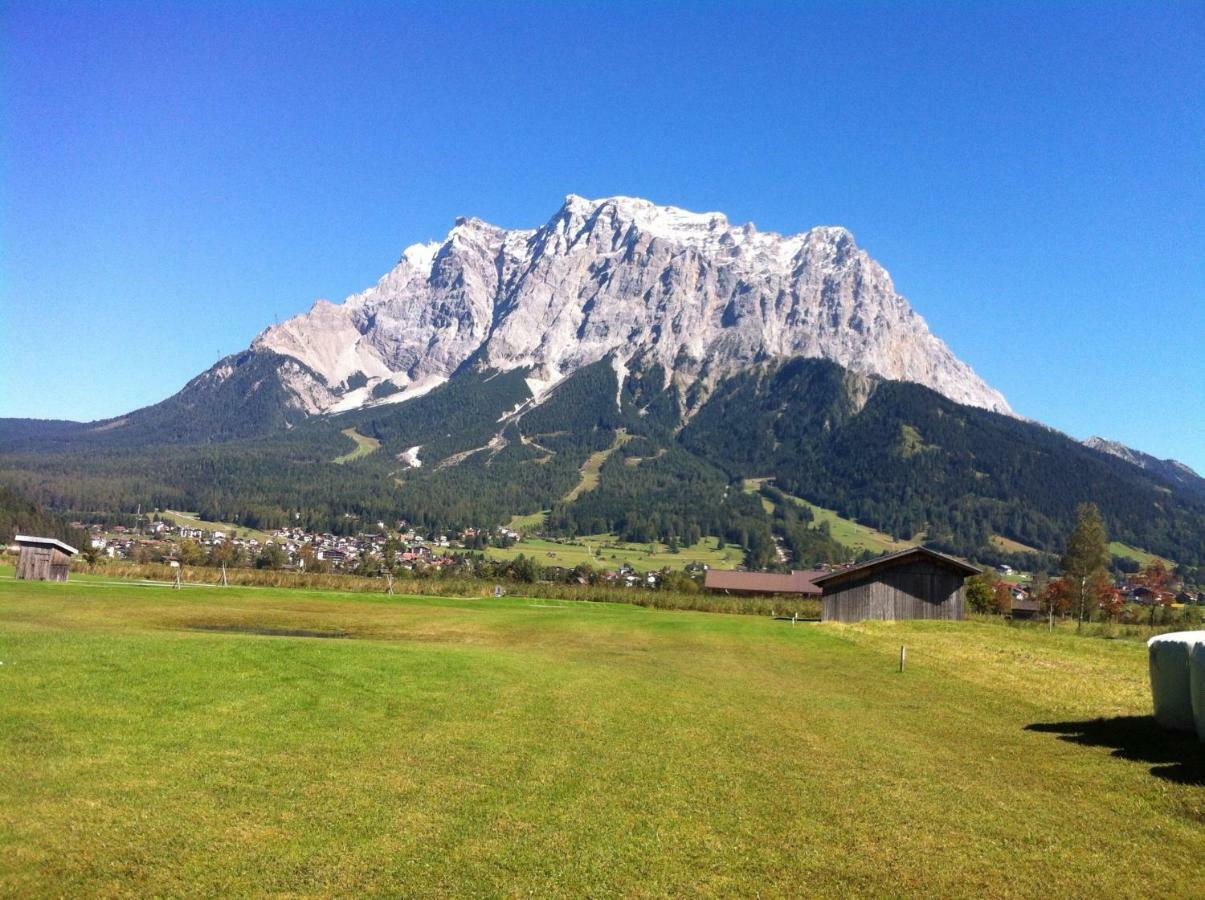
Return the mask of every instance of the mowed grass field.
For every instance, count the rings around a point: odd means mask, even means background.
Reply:
[[[796,626],[761,618],[516,599],[468,601],[383,598],[267,589],[171,589],[110,584],[30,584],[4,580],[0,596],[0,896],[234,894],[511,896],[1205,896],[1205,806],[1201,744],[1161,733],[1151,724],[1143,645],[970,622]],[[899,644],[909,646],[907,670],[896,672]]]

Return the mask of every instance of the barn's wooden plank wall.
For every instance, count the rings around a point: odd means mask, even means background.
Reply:
[[[21,546],[15,575],[17,579],[55,581],[67,581],[70,567],[70,559],[68,555],[53,547]]]
[[[853,622],[867,620],[920,619],[961,620],[964,616],[964,575],[927,560],[918,560],[890,568],[868,572],[839,584],[825,584],[822,602],[822,621]]]

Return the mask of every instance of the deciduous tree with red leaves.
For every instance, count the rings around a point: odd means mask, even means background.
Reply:
[[[1154,625],[1157,611],[1170,608],[1174,599],[1170,586],[1172,576],[1161,559],[1155,559],[1142,570],[1137,579],[1144,586],[1151,592],[1150,617],[1150,624]]]

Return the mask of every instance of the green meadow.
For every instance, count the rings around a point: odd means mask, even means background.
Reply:
[[[344,464],[367,456],[377,451],[382,443],[378,439],[361,434],[353,428],[345,428],[341,433],[353,441],[355,445],[354,449],[331,460],[336,464]]]
[[[896,552],[916,545],[920,540],[898,540],[889,535],[841,516],[835,511],[783,492],[782,496],[794,504],[812,510],[814,527],[819,527],[821,523],[827,523],[832,538],[838,543],[856,552],[867,551],[874,553]],[[755,493],[767,482],[773,480],[766,478],[750,478],[744,480],[743,487],[746,492]],[[761,501],[766,513],[773,513],[775,503],[763,496]]]
[[[570,568],[585,563],[601,569],[617,569],[626,563],[638,571],[646,572],[667,568],[679,570],[694,562],[722,569],[731,569],[741,564],[743,556],[740,548],[727,546],[720,550],[716,537],[705,537],[694,545],[671,551],[664,543],[636,543],[620,541],[615,535],[591,535],[562,540],[526,537],[507,548],[490,547],[485,550],[487,558],[504,560],[513,559],[522,554],[545,566],[559,566]]]
[[[1150,565],[1156,561],[1161,561],[1170,568],[1175,564],[1164,558],[1119,541],[1113,541],[1108,544],[1108,550],[1111,555],[1130,559],[1145,567]]]
[[[242,537],[253,538],[264,541],[271,537],[269,533],[233,523],[207,520],[200,518],[196,513],[171,510],[163,510],[156,513],[160,519],[181,526],[203,529],[209,531],[224,531],[228,536],[236,534]]]
[[[616,604],[377,597],[280,589],[139,587],[116,582],[33,584],[4,579],[0,589],[0,896],[290,895],[599,896],[1205,896],[1205,795],[1202,744],[1157,731],[1150,718],[1144,645],[986,623],[791,624],[758,617],[660,611]],[[908,646],[907,667],[898,672],[899,645]]]

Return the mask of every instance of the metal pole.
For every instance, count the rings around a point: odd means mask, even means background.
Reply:
[[[899,672],[901,673],[904,671],[906,659],[906,646],[901,645],[900,649],[899,666]]]

